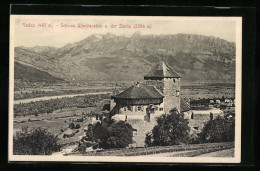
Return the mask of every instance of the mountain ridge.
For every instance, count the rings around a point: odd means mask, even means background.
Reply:
[[[50,47],[44,48],[37,47],[38,51],[31,48],[25,48],[28,52],[21,53],[23,47],[15,47],[15,59],[25,61],[36,60],[38,54],[40,62],[34,62],[35,66],[41,66],[46,71],[57,76],[57,71],[62,72],[59,77],[68,81],[73,80],[81,81],[94,80],[104,80],[108,81],[127,80],[141,80],[145,74],[149,71],[156,62],[163,60],[171,66],[174,70],[178,72],[185,81],[215,81],[220,82],[234,81],[235,73],[235,43],[211,36],[207,36],[191,34],[159,35],[148,35],[134,34],[131,36],[118,36],[114,34],[109,33],[105,34],[93,34],[77,42],[67,44],[59,48]],[[53,65],[47,65],[49,61]],[[58,67],[54,66],[56,63]]]

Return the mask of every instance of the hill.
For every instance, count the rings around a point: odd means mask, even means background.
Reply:
[[[55,76],[69,81],[72,80],[84,81],[89,80],[118,81],[123,80],[131,80],[133,81],[142,80],[143,76],[152,68],[154,64],[162,59],[170,65],[173,69],[177,71],[185,82],[203,81],[208,82],[234,82],[235,78],[235,43],[224,40],[219,38],[199,35],[186,34],[166,35],[142,35],[137,33],[129,37],[116,35],[109,33],[103,35],[99,34],[93,34],[78,42],[68,44],[60,48],[42,47],[31,48],[15,47],[15,60],[32,64],[35,67],[47,72]]]
[[[14,79],[16,80],[20,80],[23,82],[29,82],[34,83],[38,82],[43,83],[41,82],[50,83],[57,83],[64,80],[61,79],[56,77],[55,77],[46,72],[38,70],[38,69],[15,62],[14,67]]]

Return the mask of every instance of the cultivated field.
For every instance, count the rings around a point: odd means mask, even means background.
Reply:
[[[14,132],[19,131],[23,128],[22,127],[28,126],[29,129],[41,127],[42,128],[48,129],[49,132],[55,135],[57,135],[61,134],[61,129],[65,130],[64,131],[68,128],[69,124],[73,122],[74,120],[82,118],[82,112],[87,113],[94,110],[96,108],[92,107],[84,108],[79,108],[73,107],[75,108],[66,108],[61,110],[57,110],[55,111],[51,114],[40,114],[37,116],[33,115],[19,116],[15,118],[14,119]],[[81,123],[79,122],[79,124],[83,124]],[[83,128],[84,124],[82,127]]]
[[[227,85],[223,83],[224,84],[218,83],[214,84],[208,84],[190,85],[186,85],[181,87],[181,94],[183,98],[191,98],[195,99],[200,98],[220,98],[223,96],[227,97],[228,98],[233,98],[235,95],[235,85],[231,84],[227,84]]]

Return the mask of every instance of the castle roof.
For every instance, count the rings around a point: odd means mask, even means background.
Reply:
[[[144,78],[149,78],[153,77],[160,78],[180,78],[180,77],[176,71],[175,71],[169,66],[162,61],[159,62],[159,63],[155,65],[149,73],[144,76]]]
[[[111,97],[114,98],[112,97],[116,98],[131,99],[138,99],[153,98],[151,99],[159,98],[163,98],[164,96],[153,86],[149,86],[145,84],[136,84],[131,86],[127,89],[119,94]]]
[[[188,103],[182,98],[180,100],[181,105],[180,103],[181,111],[181,112],[185,112],[190,110],[190,107]]]
[[[110,110],[110,106],[109,107],[108,109],[106,105],[110,105],[110,99],[103,99],[103,100],[99,102],[99,103],[93,112],[95,114],[102,114],[104,112],[108,112]]]

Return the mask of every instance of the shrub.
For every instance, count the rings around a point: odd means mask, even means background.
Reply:
[[[80,153],[86,153],[86,149],[89,147],[91,147],[95,145],[97,143],[95,143],[91,141],[85,141],[83,138],[79,143],[77,149]]]
[[[58,140],[59,139],[52,134],[48,132],[44,129],[40,128],[33,129],[29,131],[28,127],[24,127],[21,131],[17,132],[13,139],[13,151],[14,155],[51,155],[52,153],[60,150],[60,144],[59,146],[57,142]]]
[[[74,129],[75,127],[74,123],[71,123],[69,126],[70,129]]]
[[[110,127],[109,126],[106,130],[104,135],[101,140],[100,144],[99,144],[101,148],[107,149],[110,148],[124,148],[128,146],[128,145],[132,143],[133,131],[132,133],[133,129],[132,126],[128,123],[123,122],[125,121],[114,122]]]
[[[77,150],[81,153],[85,153],[87,148],[88,147],[86,143],[80,143],[77,148]]]
[[[147,147],[151,147],[152,145],[152,134],[153,133],[150,132],[146,133],[145,142],[145,143]]]
[[[146,136],[145,142],[147,146],[161,146],[176,145],[189,142],[189,131],[190,129],[188,125],[188,120],[184,119],[184,115],[183,114],[178,112],[176,109],[172,109],[169,114],[165,114],[157,118],[157,123],[152,130],[151,134],[148,133]]]
[[[89,123],[88,128],[86,132],[86,140],[88,141],[92,141],[93,142],[94,141],[94,137],[93,128],[92,124],[90,124]]]
[[[235,133],[235,123],[234,119],[232,119],[228,120],[220,117],[217,117],[217,118],[213,120],[209,120],[205,125],[202,130],[202,131],[199,135],[200,141],[204,143],[205,143],[212,142],[210,143],[217,142],[225,142],[234,141]]]
[[[100,141],[103,137],[105,133],[106,129],[103,127],[102,126],[98,121],[97,123],[93,124],[95,125],[89,124],[88,129],[86,133],[87,139],[89,141],[96,141],[94,142]]]
[[[79,129],[81,127],[80,124],[77,124],[75,128],[75,129]]]
[[[71,133],[73,134],[65,134],[64,133],[63,138],[69,138],[75,136],[75,133]]]

